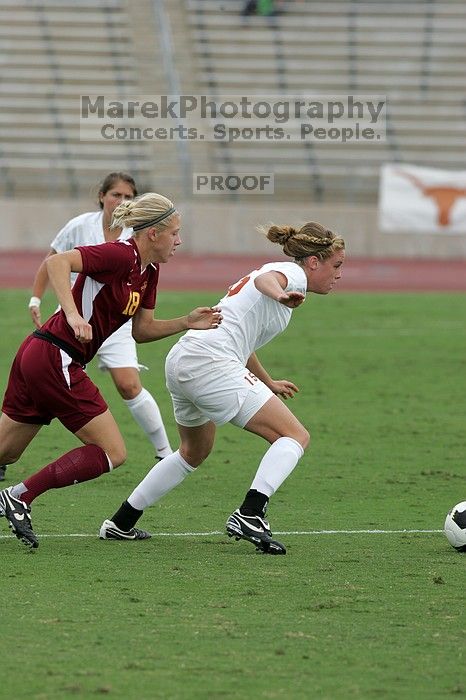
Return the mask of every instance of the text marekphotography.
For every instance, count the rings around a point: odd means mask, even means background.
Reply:
[[[80,100],[80,139],[90,141],[191,141],[201,141],[230,143],[241,142],[365,143],[380,143],[386,140],[386,97],[377,95],[246,96],[163,95],[122,98],[106,95],[81,95]]]

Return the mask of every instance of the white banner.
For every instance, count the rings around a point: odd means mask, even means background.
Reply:
[[[380,177],[379,204],[379,230],[386,233],[433,233],[466,234],[466,171],[448,171],[402,164],[390,164],[382,167]]]

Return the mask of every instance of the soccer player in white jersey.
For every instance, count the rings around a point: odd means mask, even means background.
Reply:
[[[100,539],[138,539],[149,534],[134,527],[144,510],[180,483],[206,459],[213,447],[216,427],[228,422],[258,435],[270,443],[241,506],[227,519],[226,528],[229,535],[252,542],[263,553],[286,554],[285,546],[274,539],[265,515],[269,499],[293,470],[309,443],[309,433],[280,399],[292,397],[299,388],[291,381],[273,379],[257,359],[256,350],[284,331],[290,321],[292,310],[303,303],[307,292],[327,295],[340,277],[345,255],[345,245],[342,238],[319,224],[310,221],[298,230],[289,226],[272,226],[265,233],[269,240],[282,246],[284,254],[292,258],[291,262],[272,262],[248,274],[231,287],[220,303],[224,321],[218,328],[200,332],[189,331],[173,346],[166,359],[166,379],[181,440],[179,449],[155,465],[110,520],[105,520],[100,530]]]
[[[154,398],[142,385],[139,374],[139,369],[148,369],[138,363],[136,345],[132,335],[132,321],[129,320],[104,342],[97,353],[99,369],[109,372],[118,391],[135,420],[146,434],[153,446],[156,458],[161,459],[172,452],[159,407]],[[132,200],[137,194],[136,184],[132,176],[124,172],[112,172],[107,175],[101,184],[99,190],[100,211],[84,213],[72,219],[61,229],[52,242],[47,258],[56,253],[61,253],[82,245],[94,245],[119,239],[126,240],[132,235],[132,228],[111,229],[110,225],[115,208],[124,201]],[[40,302],[48,282],[47,268],[44,261],[36,274],[32,295],[29,305],[31,316],[36,328],[41,328]],[[6,465],[0,467],[0,480],[4,480]],[[72,275],[73,283],[77,275]]]

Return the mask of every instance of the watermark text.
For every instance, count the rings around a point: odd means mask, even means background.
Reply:
[[[314,142],[325,141],[337,143],[384,141],[386,132],[386,96],[350,95],[270,96],[253,96],[161,95],[136,97],[123,100],[107,95],[82,95],[80,99],[80,136],[82,140],[127,141],[204,141],[229,143],[258,141],[267,142]]]

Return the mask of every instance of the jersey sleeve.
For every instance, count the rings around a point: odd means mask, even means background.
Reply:
[[[301,267],[295,263],[278,263],[270,267],[270,270],[274,270],[283,274],[287,279],[287,285],[285,289],[286,292],[295,291],[302,293],[306,296],[307,281],[305,273]]]
[[[77,246],[76,249],[80,251],[82,257],[83,267],[83,274],[90,276],[97,281],[106,284],[117,278],[127,277],[137,262],[136,254],[132,246],[124,242],[116,241],[90,246]]]
[[[76,228],[73,218],[60,230],[49,246],[58,253],[66,252],[74,248],[76,244]]]

